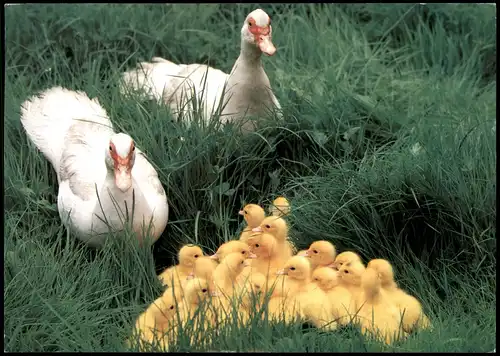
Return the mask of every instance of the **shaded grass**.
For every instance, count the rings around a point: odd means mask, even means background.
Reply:
[[[273,17],[273,39],[279,52],[263,62],[285,113],[283,121],[263,121],[256,133],[241,139],[230,126],[218,131],[176,122],[164,106],[121,96],[117,89],[118,74],[138,62],[159,55],[180,63],[207,62],[229,73],[238,52],[240,21],[254,7],[250,5],[26,5],[6,8],[6,69],[4,155],[5,222],[4,265],[5,348],[9,351],[120,351],[136,317],[162,291],[154,273],[171,264],[180,244],[195,241],[209,251],[238,233],[237,210],[248,201],[267,205],[277,194],[284,194],[293,202],[292,235],[302,249],[315,239],[331,239],[340,249],[357,249],[365,258],[388,257],[395,265],[398,283],[421,298],[436,327],[433,333],[420,333],[392,349],[402,351],[489,351],[494,348],[496,299],[496,201],[495,196],[496,68],[486,65],[496,51],[493,11],[474,5],[376,5],[261,5]],[[168,227],[151,252],[119,239],[102,251],[89,251],[59,226],[55,173],[45,159],[28,142],[19,123],[19,107],[29,94],[58,84],[99,97],[117,129],[131,134],[156,167],[168,195],[171,211]],[[277,324],[242,330],[233,328],[204,349],[286,351],[380,351],[386,347],[363,339],[354,329],[326,333]],[[189,348],[181,341],[180,350]]]

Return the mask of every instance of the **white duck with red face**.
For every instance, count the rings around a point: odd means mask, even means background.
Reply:
[[[109,227],[113,230],[122,230],[124,222],[127,218],[132,221],[132,228],[140,241],[144,238],[143,233],[152,221],[151,239],[155,242],[164,230],[168,219],[168,207],[166,195],[156,172],[130,136],[123,133],[115,133],[106,112],[95,98],[91,100],[84,92],[77,92],[58,87],[54,87],[28,99],[21,106],[21,121],[28,137],[50,162],[55,169],[59,183],[58,200],[58,210],[63,223],[74,232],[78,238],[93,247],[101,247],[108,235]]]
[[[184,113],[184,119],[190,121],[193,116],[193,107],[192,102],[193,90],[197,98],[197,104],[201,109],[202,116],[207,122],[218,107],[222,108],[221,117],[222,122],[239,120],[244,116],[263,116],[275,108],[280,109],[280,104],[272,92],[269,80],[263,68],[261,60],[262,53],[271,56],[275,54],[276,48],[272,41],[272,30],[270,17],[265,11],[258,9],[251,12],[246,18],[241,29],[241,49],[240,54],[232,69],[231,74],[227,74],[217,69],[201,64],[176,64],[160,57],[153,57],[152,62],[141,62],[137,68],[123,73],[121,92],[144,90],[149,97],[164,101],[170,107],[174,114]],[[253,129],[253,123],[242,124],[245,129]]]

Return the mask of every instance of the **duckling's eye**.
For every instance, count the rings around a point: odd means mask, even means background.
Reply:
[[[344,273],[347,274],[350,272],[348,270],[344,270]]]
[[[316,255],[318,252],[317,250],[313,250],[313,251]]]
[[[255,244],[255,247],[258,248],[261,246],[259,244]]]
[[[207,289],[202,289],[202,293],[206,293],[207,291]]]
[[[241,264],[244,264],[244,261],[242,261]]]
[[[194,254],[194,258],[198,258],[199,256],[197,253],[195,256]]]
[[[247,253],[247,251],[243,251],[240,253],[245,254]]]
[[[248,213],[245,209],[244,212],[245,215],[248,214]]]
[[[174,308],[173,304],[172,307],[171,305],[169,309],[171,310],[175,309]]]
[[[265,228],[270,229],[271,227],[268,223],[267,225],[266,223]]]
[[[296,268],[294,267],[290,267],[290,270],[294,271]]]

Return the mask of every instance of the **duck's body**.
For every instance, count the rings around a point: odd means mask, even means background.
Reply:
[[[58,200],[58,211],[63,223],[76,234],[79,239],[93,247],[102,247],[110,230],[119,231],[124,229],[124,222],[128,220],[134,232],[142,239],[148,229],[149,222],[153,222],[149,235],[155,242],[164,230],[168,219],[168,207],[166,195],[155,170],[140,150],[136,149],[132,139],[124,134],[116,134],[106,112],[95,98],[91,100],[84,92],[76,92],[59,87],[53,87],[25,101],[21,107],[21,121],[29,138],[51,163],[56,172],[59,185]]]
[[[209,120],[214,113],[219,112],[222,123],[235,121],[240,122],[245,130],[252,130],[254,125],[245,121],[245,116],[262,116],[275,108],[280,110],[280,106],[271,89],[271,85],[262,65],[261,56],[263,52],[272,56],[276,50],[271,41],[271,29],[269,16],[262,9],[257,9],[248,15],[241,30],[241,52],[229,75],[221,71],[201,64],[178,65],[165,59],[156,57],[149,63],[142,63],[136,69],[123,73],[122,92],[131,89],[137,90],[144,88],[149,97],[162,100],[171,107],[174,112],[193,117],[193,98],[197,97],[197,106],[202,108],[201,113],[204,120]]]

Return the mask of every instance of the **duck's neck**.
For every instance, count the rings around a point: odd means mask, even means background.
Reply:
[[[262,52],[258,47],[243,40],[241,42],[241,47],[240,54],[236,62],[238,64],[248,66],[261,66],[262,64],[261,60]]]

